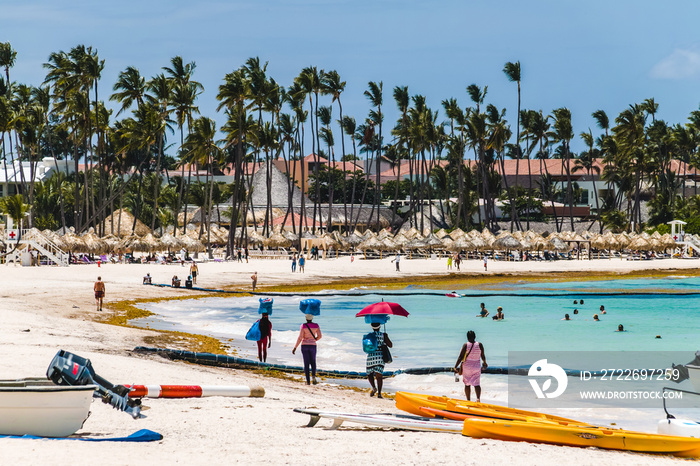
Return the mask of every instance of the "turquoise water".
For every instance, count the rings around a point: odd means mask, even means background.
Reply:
[[[700,290],[700,278],[681,278],[509,284],[506,289],[485,291],[493,296],[452,298],[442,295],[442,290],[408,289],[395,296],[368,295],[364,296],[319,296],[322,302],[322,315],[316,318],[325,336],[319,348],[319,359],[327,369],[356,370],[363,368],[364,360],[360,341],[370,327],[354,315],[365,306],[382,300],[398,302],[410,312],[409,318],[393,317],[385,327],[394,343],[394,369],[409,367],[448,366],[454,364],[468,330],[474,330],[485,347],[488,362],[495,366],[507,365],[508,351],[563,350],[629,351],[634,350],[695,351],[700,349],[700,295],[676,296],[667,293],[633,294],[622,296],[588,296],[584,293],[599,293],[607,290],[635,292],[661,290],[686,292]],[[159,318],[147,320],[150,326],[202,333],[233,339],[233,345],[241,347],[241,356],[255,357],[255,344],[240,339],[257,317],[258,298],[215,298],[150,304],[144,307],[157,314]],[[299,364],[297,360],[284,350],[294,344],[303,317],[298,302],[306,296],[275,297],[272,319],[275,336],[270,357],[278,362]],[[491,320],[498,306],[502,306],[506,317],[502,322]],[[476,317],[482,301],[491,314],[485,319]],[[483,291],[462,289],[460,294],[479,293]],[[573,299],[585,299],[585,304],[573,305]],[[440,293],[436,296],[413,295],[428,292]],[[572,293],[567,296],[550,296],[564,291]],[[623,324],[625,332],[616,332],[619,324]],[[565,313],[570,315],[571,321],[562,321]],[[600,322],[593,321],[593,314],[599,314]],[[602,304],[608,314],[599,313]],[[511,296],[515,293],[527,295]]]
[[[445,291],[414,287],[387,295],[380,294],[327,296],[315,295],[322,301],[321,315],[315,319],[324,334],[318,345],[318,367],[327,369],[364,371],[365,359],[361,346],[362,335],[371,329],[361,318],[353,316],[364,307],[382,299],[399,303],[411,313],[408,318],[394,317],[385,325],[393,344],[394,363],[387,366],[386,370],[454,365],[468,330],[474,330],[485,348],[489,366],[507,366],[509,351],[688,351],[688,358],[674,362],[684,363],[693,359],[694,352],[700,349],[700,295],[673,295],[672,292],[691,293],[700,291],[700,278],[670,277],[671,278],[569,282],[509,283],[478,290],[468,289],[455,290],[462,294],[486,294],[490,296],[454,298],[444,296]],[[157,315],[134,322],[138,325],[210,335],[229,341],[241,357],[257,359],[256,343],[244,340],[245,332],[257,318],[258,297],[216,298],[143,304]],[[273,336],[268,362],[301,366],[301,356],[290,354],[305,316],[299,310],[299,301],[310,295],[274,297]],[[660,403],[654,410],[606,409],[563,410],[557,414],[597,423],[616,422],[619,426],[653,432],[664,415]],[[460,397],[464,396],[462,383],[455,383],[452,374],[441,373],[421,376],[402,374],[385,381],[385,391],[403,390]],[[508,392],[507,376],[484,374],[482,378],[483,402],[507,403]],[[506,317],[502,322],[491,320],[498,306],[502,306]],[[491,314],[488,318],[476,317],[482,301]],[[343,384],[366,386],[366,380],[343,380]],[[631,293],[625,296],[601,294],[621,291]],[[676,387],[693,390],[687,381]],[[626,332],[616,332],[618,324],[623,324]],[[585,299],[585,304],[574,305],[573,300]],[[370,289],[359,289],[354,292],[371,293]],[[595,313],[600,315],[599,323],[592,320]],[[607,314],[600,314],[600,305],[605,307]],[[566,312],[572,320],[562,321]],[[579,309],[579,315],[573,315],[574,307]]]

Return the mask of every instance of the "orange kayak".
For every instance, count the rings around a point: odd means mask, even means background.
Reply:
[[[671,436],[638,432],[621,429],[611,429],[602,427],[567,425],[563,425],[535,420],[517,421],[469,418],[464,420],[462,435],[478,438],[487,438],[510,441],[524,441],[559,445],[583,447],[594,447],[609,449],[661,454],[669,454],[681,457],[700,457],[700,439],[696,438]]]
[[[483,403],[479,403],[445,397],[405,392],[396,392],[395,402],[397,408],[415,415],[429,417],[441,417],[460,420],[477,417],[482,418],[519,420],[534,419],[559,423],[566,425],[590,425],[583,422],[572,419],[498,405]]]

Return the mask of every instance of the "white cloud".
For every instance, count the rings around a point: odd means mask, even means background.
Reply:
[[[692,49],[676,49],[671,54],[660,61],[652,67],[650,74],[652,78],[660,79],[679,80],[700,77],[700,50],[696,48]]]

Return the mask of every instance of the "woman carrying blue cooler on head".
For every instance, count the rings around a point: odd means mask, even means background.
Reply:
[[[322,335],[319,325],[313,322],[314,315],[320,315],[320,301],[316,299],[308,299],[300,302],[300,310],[305,313],[306,323],[301,325],[299,335],[296,343],[292,351],[294,355],[297,348],[301,343],[301,349],[304,365],[304,371],[307,385],[313,384],[317,384],[316,373],[316,368],[317,340],[321,339]]]

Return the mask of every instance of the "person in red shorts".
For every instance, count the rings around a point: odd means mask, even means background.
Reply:
[[[271,335],[272,323],[270,322],[268,314],[264,313],[261,318],[259,322],[259,326],[261,337],[257,342],[258,350],[258,357],[260,362],[266,362],[267,354],[267,350],[271,345]]]

